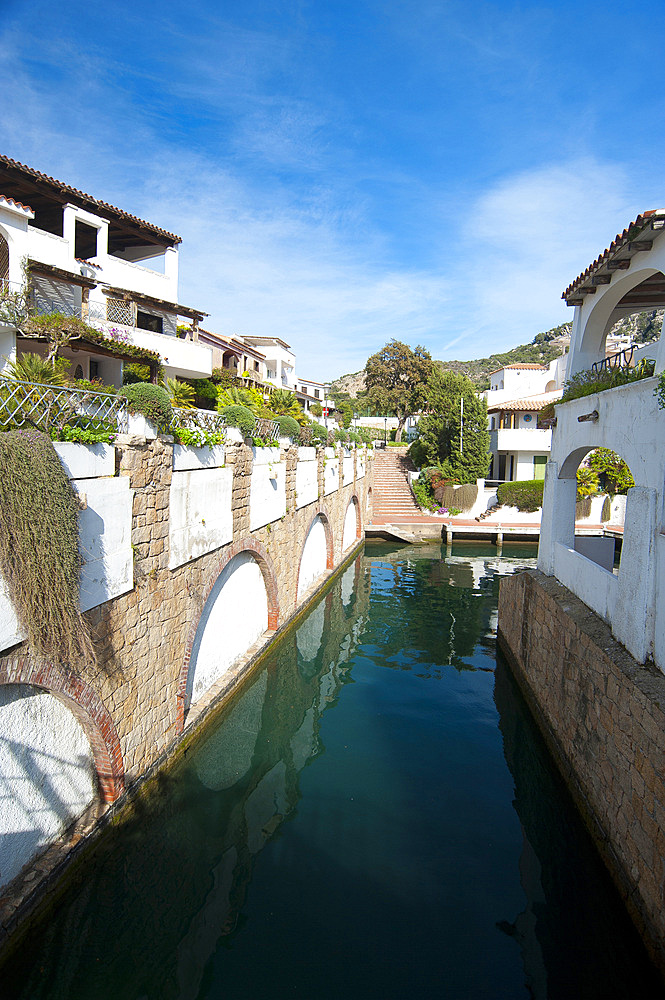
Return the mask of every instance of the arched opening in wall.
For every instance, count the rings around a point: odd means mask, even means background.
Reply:
[[[298,573],[297,588],[297,598],[301,597],[333,564],[332,553],[332,537],[328,520],[323,514],[319,513],[314,518],[308,531],[302,551]]]
[[[9,279],[9,247],[6,238],[0,232],[0,292],[8,291],[9,287],[8,283]]]
[[[251,551],[243,551],[233,556],[222,569],[207,599],[192,642],[184,694],[184,710],[199,701],[210,689],[269,627],[269,598],[261,566]]]
[[[346,511],[343,529],[342,551],[345,551],[353,545],[361,536],[360,511],[358,500],[354,495],[349,503]]]
[[[372,510],[373,496],[371,487],[369,487],[367,493],[366,503],[367,513],[371,519]]]
[[[620,569],[624,527],[628,492],[635,484],[630,468],[621,455],[605,447],[579,449],[570,454],[562,466],[560,479],[576,478],[577,488],[574,509],[568,512],[568,517],[575,522],[575,550],[608,571],[617,574]],[[600,533],[582,534],[584,527],[588,530],[592,527],[601,529]]]
[[[655,342],[659,341],[662,324],[662,310],[665,306],[665,275],[657,268],[647,266],[650,254],[642,254],[642,267],[635,266],[626,272],[615,272],[609,284],[600,286],[602,294],[595,297],[585,321],[577,353],[582,356],[581,368],[588,368],[594,363],[630,347],[629,340],[637,344],[646,344],[648,349],[620,361],[627,366],[632,364],[642,356],[655,357]],[[630,316],[634,316],[629,333],[625,329],[625,320]],[[624,273],[622,278],[617,277],[618,273]]]
[[[83,726],[65,704],[50,692],[32,685],[19,683],[0,685],[0,846],[0,886],[4,886],[14,878],[28,862],[39,854],[85,812],[97,798],[98,786],[94,756]]]
[[[556,380],[551,380],[546,383],[545,390],[545,392],[555,391],[557,388]]]

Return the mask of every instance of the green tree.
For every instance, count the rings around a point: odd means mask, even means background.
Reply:
[[[596,475],[602,488],[611,494],[624,494],[635,485],[634,479],[628,466],[620,456],[608,448],[599,448],[591,452],[587,459],[587,464]]]
[[[310,409],[311,414],[316,418],[320,418],[323,414],[323,409],[320,403],[316,402],[311,404]]]
[[[414,349],[403,343],[394,339],[367,360],[365,371],[367,395],[370,403],[386,413],[394,412],[398,419],[396,440],[401,441],[402,431],[408,417],[418,411],[425,402],[428,380],[433,370],[433,365],[430,354],[421,345]]]
[[[412,446],[416,457],[421,459],[419,464],[438,465],[453,479],[461,483],[471,483],[487,474],[490,462],[489,437],[486,401],[477,397],[474,383],[466,376],[437,368],[433,370],[427,389],[428,414],[419,421],[419,440]]]

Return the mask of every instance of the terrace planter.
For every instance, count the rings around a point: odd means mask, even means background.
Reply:
[[[224,467],[225,462],[225,449],[223,445],[196,447],[174,444],[173,455],[173,471],[184,471]]]
[[[70,479],[84,479],[115,475],[115,445],[101,443],[91,444],[68,442],[54,442],[54,447],[67,474]]]

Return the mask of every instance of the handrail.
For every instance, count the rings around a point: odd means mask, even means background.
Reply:
[[[103,393],[68,385],[60,386],[0,378],[0,431],[33,427],[48,433],[53,429],[59,430],[68,425],[83,429],[101,429],[117,433],[127,431],[127,400],[112,393]]]

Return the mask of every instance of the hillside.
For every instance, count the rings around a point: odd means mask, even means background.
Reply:
[[[489,387],[489,373],[510,364],[527,363],[547,364],[552,360],[561,355],[570,342],[571,323],[567,323],[537,334],[531,343],[518,346],[508,351],[495,353],[483,358],[465,361],[438,361],[442,368],[466,375],[482,390]],[[665,311],[661,309],[634,314],[617,321],[611,332],[617,335],[628,335],[635,343],[646,343],[659,337]],[[332,395],[356,397],[365,391],[364,369],[355,373],[344,375],[331,384]]]

